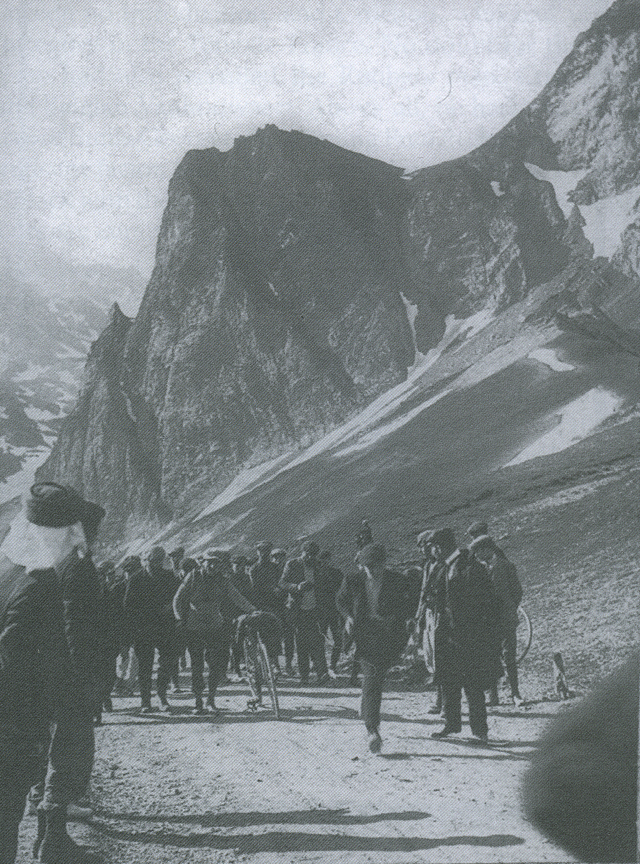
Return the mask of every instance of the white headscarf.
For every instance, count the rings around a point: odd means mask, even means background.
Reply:
[[[70,526],[56,528],[36,525],[28,521],[22,510],[12,522],[9,532],[0,548],[0,552],[16,565],[24,566],[28,572],[38,569],[48,569],[56,566],[66,559],[76,547],[83,555],[86,550],[86,539],[80,522]]]

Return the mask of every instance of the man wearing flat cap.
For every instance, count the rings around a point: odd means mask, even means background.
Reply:
[[[319,548],[314,541],[305,544],[301,556],[289,560],[286,564],[279,583],[282,593],[288,596],[287,604],[296,628],[296,640],[300,681],[303,686],[307,685],[311,659],[319,684],[325,684],[330,681],[324,647],[325,643],[319,620],[318,596],[316,592],[319,566],[318,561]]]
[[[104,511],[84,500],[75,490],[53,483],[38,483],[33,485],[0,550],[0,741],[0,864],[13,864],[16,855],[18,830],[29,786],[36,782],[49,740],[49,727],[68,706],[69,688],[73,681],[73,669],[65,633],[64,609],[60,581],[55,570],[74,554],[86,555],[88,548],[85,526],[98,524]],[[34,849],[40,861],[53,862],[77,849],[66,831],[66,806],[54,806],[46,811],[39,811],[39,836]]]

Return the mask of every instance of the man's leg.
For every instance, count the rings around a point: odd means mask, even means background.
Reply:
[[[472,734],[478,738],[483,740],[487,740],[488,734],[487,718],[484,689],[475,685],[465,685],[464,689],[468,704],[469,710],[469,721]]]
[[[521,697],[519,687],[518,672],[516,659],[517,651],[517,641],[515,628],[508,630],[503,640],[503,656],[512,697],[515,702],[521,702]]]
[[[231,635],[229,626],[225,624],[224,628],[215,636],[215,640],[210,640],[206,646],[205,651],[205,657],[208,667],[209,672],[208,679],[209,683],[208,704],[211,709],[216,709],[215,700],[217,688],[224,677],[226,673]]]
[[[330,615],[329,626],[333,640],[333,647],[331,655],[330,666],[333,672],[337,672],[337,666],[342,650],[342,632],[343,628],[342,619],[337,610]]]
[[[17,852],[19,826],[23,816],[26,796],[32,783],[36,783],[40,764],[46,751],[44,742],[39,742],[28,736],[23,738],[15,728],[0,726],[0,864],[14,864]]]
[[[300,611],[297,618],[296,636],[296,640],[298,656],[298,664],[300,679],[302,683],[307,683],[309,677],[310,655],[308,613]]]
[[[203,711],[202,695],[204,690],[204,682],[203,678],[205,645],[204,641],[200,635],[192,631],[187,635],[187,645],[191,661],[191,671],[192,691],[195,698],[195,711]]]
[[[363,675],[361,705],[361,715],[368,733],[379,731],[381,705],[384,677],[387,671],[385,666],[377,666],[365,659],[360,660]]]
[[[149,638],[143,637],[137,639],[134,645],[135,654],[138,662],[138,673],[142,709],[151,707],[151,684],[153,665],[155,650],[153,641]]]
[[[308,644],[314,668],[318,681],[326,679],[328,672],[325,650],[325,638],[321,630],[316,613],[310,612],[308,622]]]
[[[167,691],[169,683],[173,675],[177,668],[177,646],[174,632],[161,633],[157,641],[157,645],[159,657],[158,661],[157,684],[157,693],[162,706],[166,708],[168,706],[167,697]]]
[[[444,729],[433,734],[437,737],[444,737],[445,734],[461,732],[461,701],[462,689],[459,683],[446,682],[442,684],[443,706],[445,724]]]
[[[292,674],[293,659],[295,651],[296,611],[285,607],[283,621],[283,635],[285,658],[286,668],[287,674]]]

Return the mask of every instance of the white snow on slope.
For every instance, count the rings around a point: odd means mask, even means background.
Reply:
[[[576,367],[570,364],[564,362],[559,359],[556,351],[546,348],[541,348],[533,351],[528,354],[528,358],[536,360],[552,369],[554,371],[562,372],[565,371],[574,371]]]
[[[598,426],[619,409],[623,401],[617,394],[599,387],[590,390],[577,399],[563,407],[560,412],[560,421],[558,425],[522,451],[513,459],[505,465],[506,468],[538,457],[560,452],[589,436]]]
[[[635,219],[634,209],[640,197],[640,186],[636,186],[620,194],[606,198],[589,205],[579,205],[579,209],[586,223],[583,229],[585,235],[594,247],[594,255],[610,258],[620,243],[621,234]],[[525,163],[528,170],[537,179],[551,182],[554,187],[557,201],[567,219],[574,205],[568,199],[569,192],[573,191],[586,172],[582,171],[546,171],[530,163]]]
[[[447,346],[460,334],[464,334],[465,340],[477,334],[493,320],[493,312],[484,310],[464,319],[456,319],[453,315],[447,316],[445,333],[437,346],[429,351],[421,364],[410,369],[406,380],[382,394],[351,420],[324,436],[298,454],[289,453],[265,463],[243,471],[199,514],[198,518],[212,515],[242,495],[260,486],[280,473],[295,467],[321,454],[336,450],[353,441],[352,447],[333,455],[342,455],[366,447],[408,422],[432,404],[445,396],[450,390],[445,390],[378,430],[371,431],[370,436],[363,438],[363,445],[355,443],[358,438],[396,412],[420,390],[420,379],[425,371],[437,361]]]
[[[557,201],[564,214],[565,218],[569,217],[574,206],[573,202],[569,200],[568,196],[570,192],[574,191],[577,185],[587,172],[585,170],[571,171],[550,171],[544,170],[533,164],[529,163],[524,163],[527,169],[537,180],[549,182],[553,185]],[[580,208],[582,212],[582,205]]]
[[[491,181],[491,186],[494,193],[497,197],[501,197],[506,193],[502,189],[500,181]]]
[[[0,482],[0,504],[5,503],[20,495],[26,493],[34,481],[36,471],[46,460],[50,453],[49,447],[43,447],[32,450],[26,455],[20,470],[3,481]],[[18,454],[18,448],[13,448],[14,453]]]
[[[421,364],[426,359],[424,354],[419,351],[417,345],[417,340],[415,324],[419,309],[417,304],[412,304],[404,294],[400,291],[400,295],[406,310],[409,326],[411,331],[414,350],[414,362],[411,368],[415,368]]]

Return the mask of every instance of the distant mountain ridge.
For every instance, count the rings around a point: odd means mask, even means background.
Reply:
[[[540,96],[490,141],[467,156],[404,176],[401,170],[305,135],[268,126],[236,141],[226,154],[214,149],[188,152],[173,176],[159,236],[155,269],[133,321],[114,308],[109,325],[91,349],[83,390],[39,476],[67,479],[106,505],[112,536],[150,534],[171,519],[177,524],[199,513],[241,474],[279,477],[275,466],[338,439],[353,421],[361,438],[358,453],[380,440],[375,422],[394,435],[393,394],[404,392],[396,407],[422,413],[419,392],[450,394],[444,383],[452,375],[472,388],[560,334],[558,322],[591,309],[623,328],[640,322],[639,231],[635,187],[640,186],[637,112],[639,107],[640,0],[619,0],[575,42],[574,48]],[[517,429],[548,422],[531,403],[531,416]],[[626,383],[625,397],[609,396],[600,403],[616,407],[632,396]],[[526,376],[518,375],[512,398],[516,407]],[[581,377],[581,386],[597,390],[595,373]],[[573,400],[581,398],[574,378],[565,377]],[[612,239],[600,237],[607,224],[619,225]],[[491,460],[504,465],[512,457],[495,452]],[[607,257],[593,257],[595,249],[607,249]],[[559,375],[563,364],[547,367]]]

